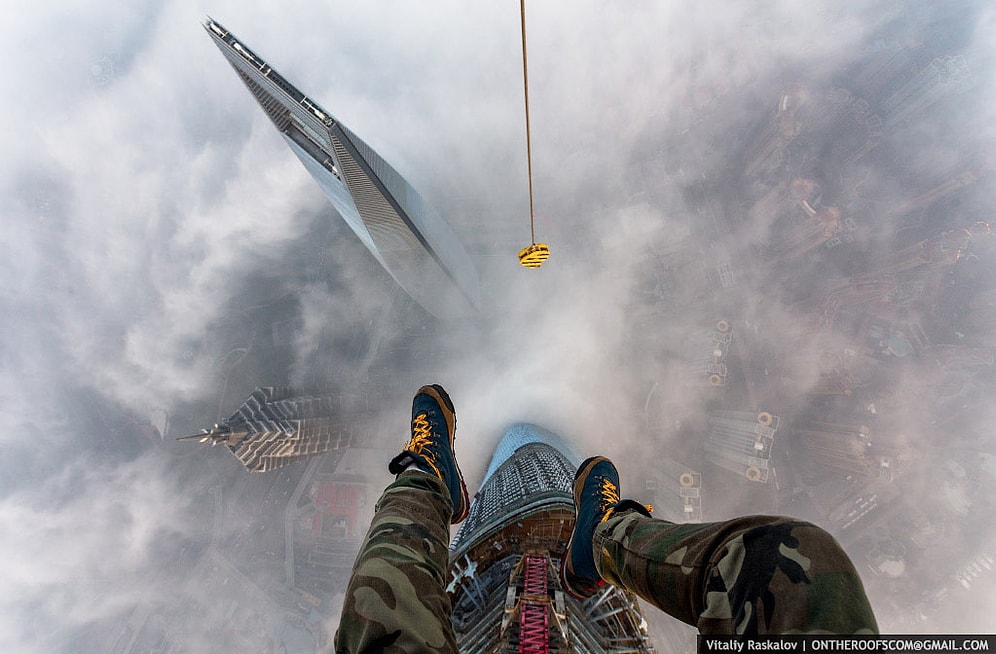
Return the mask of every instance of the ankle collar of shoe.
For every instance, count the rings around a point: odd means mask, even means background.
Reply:
[[[395,475],[399,475],[413,465],[415,469],[435,477],[442,479],[442,476],[438,469],[429,462],[423,457],[412,452],[405,450],[393,458],[389,464],[389,472]]]
[[[635,511],[646,517],[652,517],[651,512],[653,508],[630,499],[625,499],[609,507],[602,519],[603,522],[614,516],[618,516],[628,512]]]

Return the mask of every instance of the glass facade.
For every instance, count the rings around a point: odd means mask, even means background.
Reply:
[[[208,19],[204,25],[208,33],[334,207],[368,250],[390,274],[397,284],[430,313],[441,318],[473,314],[479,309],[480,293],[478,272],[455,232],[387,162],[316,103],[298,90],[216,21]]]

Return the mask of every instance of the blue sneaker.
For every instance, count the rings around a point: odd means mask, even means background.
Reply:
[[[405,445],[404,450],[390,462],[389,471],[396,476],[413,464],[417,469],[440,478],[448,488],[453,504],[452,524],[457,524],[465,519],[469,510],[469,496],[455,457],[454,446],[456,423],[455,409],[446,391],[438,384],[421,386],[413,400],[411,431],[411,440]]]
[[[576,473],[573,488],[576,517],[574,528],[561,564],[561,585],[574,599],[583,600],[594,595],[605,582],[596,570],[593,552],[593,537],[596,526],[617,512],[635,510],[650,517],[648,508],[632,500],[620,500],[618,470],[607,457],[597,456],[589,458],[583,462]]]

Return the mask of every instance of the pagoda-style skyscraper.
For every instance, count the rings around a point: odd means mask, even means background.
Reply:
[[[610,585],[582,603],[575,600],[561,589],[558,570],[575,521],[571,487],[581,457],[559,436],[535,426],[522,424],[510,427],[496,449],[482,485],[470,507],[470,512],[451,546],[453,621],[461,653],[505,652],[653,652],[637,598]]]
[[[294,396],[290,388],[282,387],[256,388],[237,411],[210,429],[205,429],[199,434],[178,439],[225,445],[247,469],[253,472],[264,472],[285,466],[322,453],[346,448],[352,443],[352,429],[344,424],[341,417],[333,415],[337,400],[333,395],[310,396]]]

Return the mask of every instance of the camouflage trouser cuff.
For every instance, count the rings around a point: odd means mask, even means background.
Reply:
[[[634,511],[614,515],[604,522],[597,524],[593,536],[593,553],[596,569],[605,581],[624,587],[623,580],[621,576],[624,557],[619,556],[620,550],[625,550],[629,545],[629,539],[626,535],[641,521],[649,521],[653,520]]]
[[[453,503],[448,489],[444,482],[436,476],[417,470],[405,470],[390,484],[385,489],[374,510],[379,512],[384,502],[391,499],[412,499],[406,505],[406,509],[423,520],[438,520],[440,515],[445,516],[453,515]],[[449,529],[449,518],[445,522],[447,533]]]

